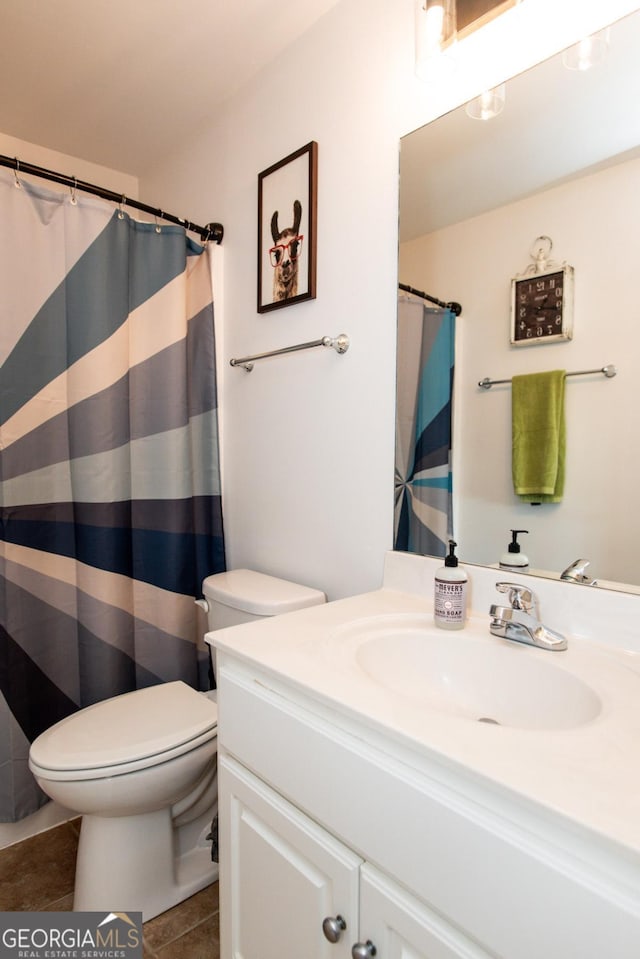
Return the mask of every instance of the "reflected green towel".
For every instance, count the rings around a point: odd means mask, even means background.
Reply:
[[[512,470],[514,491],[523,502],[548,503],[560,502],[563,496],[565,473],[565,438],[564,387],[566,374],[563,369],[546,372],[512,377]]]

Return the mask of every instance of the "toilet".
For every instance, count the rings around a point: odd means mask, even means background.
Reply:
[[[321,591],[247,569],[237,569],[214,575],[205,579],[203,583],[204,607],[207,612],[209,631],[251,622],[300,609],[325,603],[327,597]],[[216,673],[216,650],[209,644],[214,678]]]
[[[179,680],[137,690],[79,710],[42,733],[30,747],[29,766],[40,787],[51,798],[82,817],[76,869],[73,910],[79,911],[142,912],[145,922],[217,880],[218,866],[211,858],[211,843],[207,838],[217,811],[216,768],[217,740],[216,690],[201,694]],[[236,570],[207,577],[203,584],[209,631],[326,602],[323,592],[249,570]]]

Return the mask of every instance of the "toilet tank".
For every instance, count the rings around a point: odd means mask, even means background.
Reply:
[[[318,590],[247,569],[239,569],[212,575],[203,581],[203,592],[206,603],[209,632],[231,626],[247,623],[326,602],[326,595]],[[207,639],[210,652],[212,685],[216,684],[216,650]]]
[[[209,631],[258,620],[327,602],[325,594],[318,590],[247,569],[239,569],[216,574],[206,578],[203,583],[203,592],[208,608],[207,614]]]

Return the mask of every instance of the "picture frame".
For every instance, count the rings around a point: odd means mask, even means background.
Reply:
[[[258,174],[258,229],[257,312],[262,313],[296,304],[316,297],[316,244],[318,143],[312,141]]]

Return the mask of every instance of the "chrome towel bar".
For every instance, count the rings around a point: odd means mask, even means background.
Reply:
[[[593,374],[597,373],[601,373],[610,378],[616,376],[617,370],[614,365],[610,364],[597,369],[584,370],[565,373],[567,377]],[[505,379],[493,380],[489,378],[485,378],[477,383],[479,387],[485,390],[489,389],[494,385],[511,383],[512,379]]]
[[[252,370],[255,361],[266,358],[321,346],[334,348],[338,354],[343,354],[349,349],[349,337],[345,334],[340,334],[335,338],[327,336],[317,340],[286,347],[271,351],[240,358],[232,358],[229,364],[233,367],[243,367],[248,373]]]

